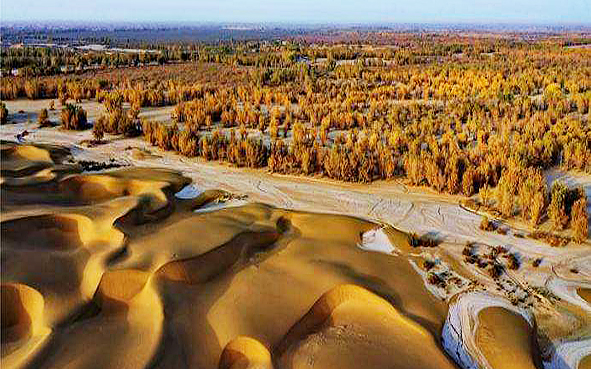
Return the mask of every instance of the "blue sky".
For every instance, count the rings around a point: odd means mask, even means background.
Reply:
[[[210,1],[194,0],[107,0],[100,1],[85,0],[0,0],[0,21],[29,20],[76,20],[99,21],[177,21],[206,22],[283,22],[306,23],[324,22],[347,23],[461,22],[544,23],[591,23],[591,0],[407,0],[366,0],[362,1],[342,0],[258,0],[214,0]]]

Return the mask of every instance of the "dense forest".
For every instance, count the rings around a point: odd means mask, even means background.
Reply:
[[[527,41],[513,37],[463,37],[456,35],[387,34],[367,42],[332,43],[298,39],[281,42],[262,41],[169,45],[155,52],[113,53],[67,51],[39,48],[3,49],[2,68],[27,68],[27,77],[3,77],[0,91],[1,99],[57,99],[62,106],[62,118],[65,129],[86,129],[86,116],[81,108],[71,104],[92,98],[104,104],[107,113],[94,122],[93,132],[98,142],[107,134],[142,135],[153,145],[192,157],[223,161],[246,167],[265,168],[272,172],[321,176],[349,182],[367,182],[403,177],[412,185],[426,185],[439,192],[469,196],[478,195],[478,204],[504,217],[520,216],[534,227],[547,215],[558,230],[571,226],[575,239],[587,238],[586,201],[584,192],[561,187],[548,188],[542,171],[555,166],[591,173],[591,127],[589,120],[591,97],[591,47],[568,47],[578,42],[556,36]],[[155,122],[139,118],[143,108],[175,106],[169,123]],[[77,73],[57,74],[57,67],[72,64]]]

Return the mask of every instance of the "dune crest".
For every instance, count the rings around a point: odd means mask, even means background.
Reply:
[[[535,323],[533,316],[511,304],[508,300],[483,292],[468,292],[458,296],[455,302],[450,305],[448,316],[443,329],[442,338],[443,344],[447,352],[465,369],[480,368],[494,369],[513,368],[542,368],[534,331]]]
[[[43,296],[37,291],[32,288],[25,285],[13,283],[1,284],[2,316],[2,342],[11,342],[21,340],[29,337],[38,333],[43,322],[43,315],[44,303]]]
[[[26,365],[29,361],[43,346],[52,330],[46,326],[44,316],[44,298],[39,292],[28,286],[17,283],[2,283],[0,287],[1,312],[2,366],[8,368],[17,368]]]
[[[413,368],[453,368],[454,366],[439,349],[436,339],[426,330],[417,323],[401,314],[388,302],[364,288],[353,285],[342,285],[334,288],[320,297],[310,309],[289,331],[274,351],[282,367],[287,368],[313,367],[317,368],[344,367],[358,367],[362,362],[370,367]],[[379,329],[379,335],[374,337],[366,335],[373,329]]]
[[[218,369],[272,369],[273,367],[271,356],[267,348],[258,341],[250,337],[241,336],[236,338],[227,344],[222,352]]]
[[[204,283],[219,274],[227,270],[242,259],[244,260],[258,251],[263,251],[272,245],[278,239],[279,235],[278,231],[271,230],[264,232],[245,232],[238,235],[225,244],[214,249],[202,255],[192,258],[184,260],[174,261],[164,265],[157,272],[157,274],[169,280],[178,281],[190,284]]]
[[[111,314],[126,313],[134,299],[140,298],[145,286],[148,281],[149,277],[148,273],[136,270],[115,270],[108,271],[103,274],[94,298],[95,301],[103,313]]]

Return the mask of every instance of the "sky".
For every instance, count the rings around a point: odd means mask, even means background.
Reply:
[[[591,0],[384,0],[365,0],[361,1],[343,0],[230,0],[101,0],[0,0],[0,21],[63,21],[72,20],[81,21],[118,22],[122,21],[139,22],[273,22],[308,23],[450,23],[454,22],[479,23],[591,23]]]

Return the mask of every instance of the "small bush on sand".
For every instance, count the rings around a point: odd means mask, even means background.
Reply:
[[[564,237],[548,232],[536,231],[529,234],[529,237],[533,239],[540,240],[549,244],[554,247],[563,247],[567,245],[570,241],[569,237]]]
[[[103,117],[101,117],[94,123],[92,133],[95,140],[95,142],[101,142],[104,137],[104,119],[100,119]]]
[[[490,231],[494,231],[495,229],[494,223],[489,220],[488,217],[484,216],[480,224],[480,228],[481,230]]]
[[[38,117],[39,128],[51,126],[51,123],[48,118],[48,110],[46,109],[42,109],[39,114]]]

